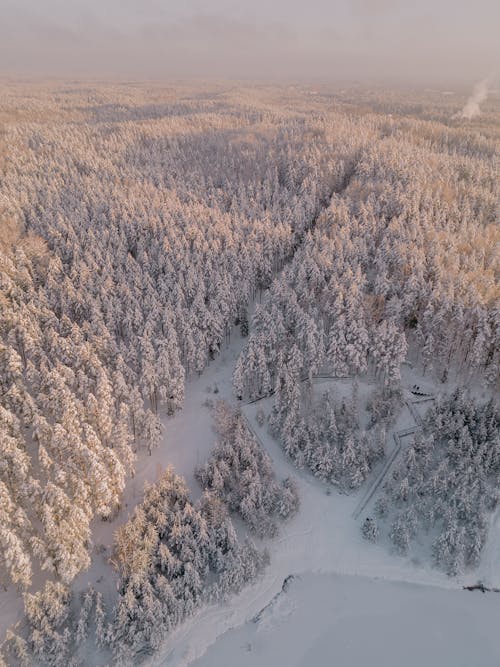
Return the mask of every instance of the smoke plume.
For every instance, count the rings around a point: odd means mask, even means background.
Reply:
[[[462,118],[471,119],[480,114],[480,104],[487,99],[489,88],[491,81],[491,76],[478,82],[474,87],[472,95],[468,99],[462,111],[456,114],[454,118]]]

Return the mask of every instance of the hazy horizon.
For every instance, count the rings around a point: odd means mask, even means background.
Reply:
[[[33,0],[0,0],[0,76],[158,79],[187,78],[278,80],[374,81],[379,82],[417,83],[434,82],[467,83],[498,72],[500,60],[497,31],[500,20],[500,5],[490,0],[479,0],[472,6],[459,6],[449,0],[434,2],[423,0],[417,5],[406,0],[313,0],[305,5],[294,1],[275,0],[270,7],[258,0],[249,5],[229,0],[214,0],[209,9],[199,0],[173,1],[168,8],[159,0],[109,0],[105,2],[48,0],[41,5]]]

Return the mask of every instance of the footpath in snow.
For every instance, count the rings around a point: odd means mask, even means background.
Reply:
[[[194,477],[194,467],[207,460],[216,438],[213,428],[213,421],[210,409],[204,405],[207,399],[227,398],[231,396],[232,368],[244,342],[235,329],[231,342],[208,367],[201,376],[190,379],[186,384],[185,402],[182,410],[172,417],[163,418],[164,431],[160,445],[150,456],[145,448],[138,451],[135,475],[127,480],[123,495],[121,509],[113,521],[94,520],[91,527],[93,544],[92,561],[89,569],[79,574],[72,584],[73,591],[85,590],[89,583],[101,593],[110,609],[116,601],[117,574],[111,563],[114,534],[117,528],[127,521],[137,504],[142,501],[145,481],[154,482],[168,465],[172,465],[178,475],[185,477],[194,499],[201,495],[201,490]],[[23,602],[20,594],[13,585],[0,593],[0,644],[4,638],[8,628],[23,617]],[[35,578],[32,590],[42,588],[45,577],[40,575]],[[220,388],[220,394],[213,394],[215,384]]]
[[[258,438],[272,458],[276,474],[281,478],[292,474],[298,483],[301,506],[299,512],[291,521],[281,525],[278,538],[265,543],[270,553],[271,563],[258,581],[224,604],[206,606],[170,635],[162,652],[151,663],[168,667],[189,665],[202,656],[226,631],[242,626],[253,619],[282,589],[284,581],[289,575],[307,577],[313,574],[357,575],[360,586],[371,583],[369,577],[394,583],[397,587],[403,582],[434,587],[436,597],[443,593],[443,604],[446,604],[446,593],[451,589],[461,589],[463,581],[452,579],[426,565],[390,554],[386,546],[369,544],[362,539],[359,521],[354,521],[352,516],[361,494],[342,495],[334,490],[327,494],[327,487],[305,471],[297,471],[291,464],[276,441],[268,435],[266,427],[257,427],[255,415],[259,408],[270,411],[271,398],[256,405],[247,405],[242,408]],[[221,390],[220,396],[231,400],[230,367],[213,368]],[[467,603],[472,593],[460,590],[455,590],[455,594]],[[229,663],[222,661],[217,664],[245,664],[235,656]],[[186,441],[181,429],[176,431],[182,442]],[[193,442],[194,449],[201,450],[204,445]],[[500,618],[500,595],[496,601]],[[202,392],[197,398],[201,402],[205,396]],[[310,608],[307,613],[314,615],[314,608]],[[184,425],[191,431],[189,420]],[[348,576],[347,582],[355,580]],[[357,613],[363,615],[363,611],[358,609]]]
[[[292,520],[280,526],[280,536],[265,543],[272,561],[260,579],[224,604],[205,606],[170,634],[163,649],[150,663],[167,667],[184,667],[207,655],[198,666],[234,664],[288,665],[329,664],[327,657],[335,657],[333,638],[338,638],[340,648],[336,665],[357,665],[360,631],[366,634],[362,644],[375,650],[380,632],[385,646],[384,661],[372,660],[372,664],[398,665],[399,645],[388,641],[389,636],[402,637],[409,647],[415,640],[447,659],[423,660],[424,654],[409,651],[406,657],[422,655],[422,662],[404,662],[406,666],[426,664],[494,666],[500,664],[500,654],[496,652],[496,662],[489,661],[488,651],[472,662],[457,662],[453,646],[461,647],[460,656],[468,656],[467,645],[488,648],[492,635],[488,630],[488,619],[484,625],[484,636],[478,639],[476,619],[483,616],[500,618],[500,595],[475,593],[460,590],[463,582],[451,579],[421,563],[391,555],[385,545],[374,545],[362,540],[359,521],[351,518],[370,480],[354,495],[342,495],[317,480],[307,471],[297,471],[284,454],[280,446],[254,418],[259,408],[269,413],[273,399],[265,399],[254,405],[240,405],[253,430],[271,457],[278,477],[294,476],[298,483],[301,505],[299,512]],[[144,481],[154,481],[168,464],[185,477],[194,497],[199,497],[200,490],[193,474],[194,468],[207,460],[215,440],[211,411],[205,403],[222,398],[235,404],[232,388],[232,370],[244,341],[235,330],[231,342],[200,376],[187,382],[184,408],[173,417],[164,419],[164,432],[161,444],[151,455],[140,453],[134,478],[128,480],[120,513],[112,522],[96,521],[93,527],[94,552],[91,568],[80,574],[73,584],[74,590],[82,590],[90,583],[104,594],[111,605],[115,598],[117,576],[110,562],[114,530],[126,520],[142,497]],[[296,610],[283,615],[279,606],[275,641],[269,643],[261,622],[257,625],[251,620],[267,607],[264,619],[275,609],[273,598],[281,599],[283,583],[289,575],[294,575],[290,589],[295,597],[292,601],[279,603]],[[500,576],[498,528],[486,546],[480,571],[468,578],[474,582],[483,576],[486,583],[495,585]],[[0,618],[4,630],[21,612],[20,598],[11,599],[4,593],[5,611]],[[329,614],[333,624],[324,625],[323,614]],[[492,529],[500,522],[498,512],[492,521]],[[333,611],[327,605],[330,598],[337,605]],[[325,652],[330,636],[332,653]],[[296,642],[309,650],[301,654]],[[291,645],[289,652],[281,652],[287,642]],[[427,626],[436,628],[434,635],[426,631]],[[357,659],[350,662],[348,648]],[[310,585],[313,592],[305,594]]]

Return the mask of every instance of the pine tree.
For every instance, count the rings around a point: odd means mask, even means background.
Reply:
[[[378,538],[378,527],[377,523],[375,519],[371,517],[367,517],[363,523],[362,528],[362,533],[365,540],[372,542],[377,542]]]

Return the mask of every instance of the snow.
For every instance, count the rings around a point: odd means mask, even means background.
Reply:
[[[500,504],[492,517],[489,528],[488,537],[482,553],[481,560],[478,568],[477,575],[478,580],[482,582],[485,586],[491,587],[500,588]]]
[[[491,648],[487,638],[496,636],[489,618],[499,620],[500,595],[485,596],[460,590],[464,582],[475,583],[478,577],[473,573],[462,579],[451,579],[426,563],[389,553],[386,546],[367,543],[361,537],[360,525],[367,513],[366,509],[356,521],[351,518],[359,501],[374,480],[373,475],[357,494],[343,495],[321,483],[306,471],[297,471],[264,426],[258,427],[255,417],[260,408],[269,415],[272,398],[250,405],[239,403],[253,431],[272,458],[278,478],[293,476],[297,479],[301,505],[298,515],[281,526],[280,536],[262,544],[270,551],[271,563],[260,579],[224,604],[206,605],[169,635],[162,651],[151,662],[163,666],[257,664],[264,665],[322,665],[335,643],[344,647],[336,665],[357,665],[369,657],[373,665],[422,665],[416,658],[423,655],[429,664],[500,665],[500,653]],[[184,408],[173,417],[165,417],[162,443],[149,457],[146,451],[139,453],[135,476],[127,482],[121,511],[112,522],[95,521],[92,528],[95,547],[90,569],[80,574],[72,586],[77,592],[91,583],[112,605],[118,576],[111,565],[113,534],[141,500],[144,481],[154,481],[168,464],[185,477],[195,499],[201,493],[193,474],[195,466],[207,460],[215,440],[211,412],[205,402],[223,398],[235,404],[232,388],[232,369],[244,341],[235,330],[231,342],[200,376],[188,380]],[[500,516],[496,515],[494,536],[487,545],[481,568],[485,583],[499,580]],[[21,599],[11,588],[0,597],[0,637],[21,611]],[[280,601],[269,620],[272,633],[261,620],[259,633],[251,620],[279,594],[288,575],[294,575],[291,599]],[[474,655],[476,659],[460,663],[446,658],[446,643],[455,635],[464,649],[456,652],[460,659]],[[387,649],[387,628],[398,639],[391,654],[375,659],[377,650]],[[478,600],[489,610],[481,635],[476,619]],[[395,425],[396,430],[415,425],[406,407]],[[338,395],[350,395],[350,382],[338,381]],[[404,377],[404,385],[410,388],[418,379],[413,372]],[[260,649],[261,654],[240,649],[244,641]],[[374,388],[360,382],[360,395]],[[486,661],[477,661],[478,650]],[[206,661],[194,663],[206,654]],[[433,656],[444,656],[441,663]],[[402,660],[402,647],[407,647]]]
[[[117,574],[111,562],[114,533],[119,526],[126,522],[137,504],[142,501],[144,482],[154,482],[168,465],[172,465],[177,473],[185,477],[194,499],[201,495],[201,490],[194,477],[194,467],[207,460],[215,440],[211,411],[204,405],[209,398],[213,401],[219,398],[232,396],[232,369],[242,346],[242,340],[238,331],[234,330],[230,343],[208,367],[201,376],[195,376],[186,383],[185,403],[183,409],[172,417],[163,416],[164,430],[160,446],[152,451],[151,457],[145,448],[138,452],[135,476],[127,480],[124,491],[121,510],[112,521],[94,520],[91,526],[94,546],[90,568],[77,576],[72,585],[75,591],[85,590],[89,583],[102,593],[105,602],[111,607],[116,599]],[[0,645],[9,626],[22,619],[23,604],[21,595],[14,586],[10,585],[7,590],[0,593]],[[37,576],[30,592],[38,590],[43,586],[44,576]],[[220,394],[213,394],[213,388],[217,384]]]
[[[498,638],[500,595],[451,590],[351,576],[307,574],[293,579],[257,620],[249,621],[240,628],[228,631],[201,659],[193,663],[193,667],[219,667],[226,665],[273,667],[284,665],[288,667],[359,667],[363,665],[378,665],[386,667],[420,667],[427,665],[462,667],[497,667],[500,663],[500,642]]]
[[[257,436],[272,458],[277,476],[281,478],[293,474],[297,480],[301,506],[298,514],[290,521],[282,525],[280,537],[265,544],[270,552],[271,563],[258,581],[224,605],[206,606],[170,635],[163,650],[152,663],[166,667],[185,667],[201,656],[224,633],[249,621],[280,592],[284,581],[290,575],[333,574],[374,576],[390,581],[402,581],[450,589],[461,587],[461,579],[452,579],[424,564],[389,553],[386,546],[367,543],[361,538],[360,521],[351,519],[360,494],[342,495],[334,490],[327,492],[327,487],[307,472],[295,470],[277,442],[267,434],[266,426],[258,427],[254,416],[259,408],[268,413],[272,399],[267,399],[257,404],[243,407],[243,411]],[[220,664],[238,664],[236,660]]]
[[[478,581],[475,573],[453,579],[431,568],[427,561],[401,557],[389,552],[386,545],[369,544],[361,538],[360,526],[366,512],[356,522],[351,518],[365,487],[358,494],[342,495],[327,487],[305,471],[296,471],[279,445],[267,432],[266,425],[259,427],[255,418],[259,408],[269,415],[272,399],[265,399],[255,404],[241,406],[250,426],[271,457],[278,477],[293,475],[297,479],[301,505],[298,515],[282,526],[280,537],[266,544],[272,561],[260,580],[224,605],[206,606],[169,636],[163,650],[151,663],[165,667],[192,665],[207,652],[207,665],[258,664],[262,665],[305,664],[321,665],[321,655],[329,641],[330,627],[325,627],[322,637],[307,638],[307,628],[303,631],[288,620],[298,607],[306,618],[322,619],[321,601],[312,597],[280,606],[280,626],[286,627],[280,640],[265,647],[261,656],[251,652],[245,657],[237,647],[252,641],[244,635],[253,632],[251,620],[278,595],[288,575],[300,576],[304,580],[322,581],[317,587],[337,586],[343,591],[355,584],[358,596],[366,596],[366,605],[348,607],[344,617],[339,609],[339,634],[357,646],[357,623],[377,628],[369,636],[379,634],[386,638],[385,620],[393,624],[399,621],[395,635],[404,639],[402,646],[422,645],[419,652],[413,651],[414,663],[402,660],[402,649],[393,653],[393,663],[383,655],[374,665],[426,664],[419,661],[418,656],[443,656],[443,661],[430,660],[429,664],[471,664],[480,665],[499,664],[500,648],[483,663],[477,661],[477,652],[482,650],[482,642],[496,635],[489,632],[492,621],[483,626],[486,639],[478,636],[474,625],[466,634],[461,629],[469,624],[469,614],[474,614],[472,593],[461,590],[463,585]],[[462,657],[475,656],[476,660],[461,663],[454,660],[455,654],[446,651],[447,640],[455,633],[465,645],[470,641],[470,650],[457,653]],[[300,650],[278,657],[280,645],[290,643],[294,646],[309,642],[311,652],[300,662],[294,662]],[[406,407],[395,425],[395,431],[416,425],[411,414]],[[383,588],[386,610],[378,612],[373,586],[374,577]],[[238,646],[226,647],[226,633],[237,627]],[[492,595],[495,601],[488,606],[489,614],[493,605],[497,620],[500,609],[500,596]],[[231,400],[231,391],[226,395],[228,384],[219,377],[221,395]],[[443,637],[434,629],[440,625],[445,627]],[[344,664],[362,664],[361,660]],[[416,377],[412,373],[411,380],[410,388]],[[416,598],[419,606],[412,610]],[[372,655],[368,647],[366,656]]]

